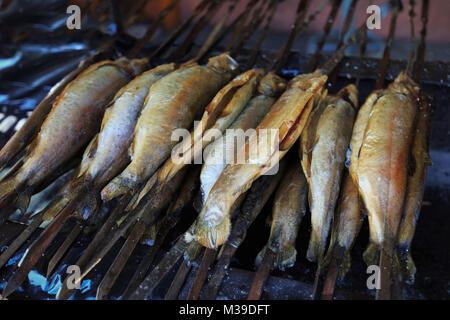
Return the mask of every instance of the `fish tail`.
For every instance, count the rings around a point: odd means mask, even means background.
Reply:
[[[99,208],[100,201],[99,200],[99,196],[97,191],[93,190],[87,194],[85,198],[82,202],[78,207],[76,211],[77,214],[85,220],[90,217],[91,217],[96,214]]]
[[[404,247],[398,249],[399,264],[401,265],[401,269],[405,277],[409,282],[413,283],[415,279],[416,267],[414,261],[412,257],[411,252],[409,247]]]
[[[277,254],[275,261],[275,266],[281,270],[282,271],[293,266],[294,265],[296,261],[297,251],[294,246],[295,245],[288,245],[290,246],[283,247]]]
[[[379,249],[377,245],[373,242],[371,241],[366,249],[363,254],[363,259],[368,266],[373,265],[378,265],[379,263]]]
[[[129,182],[131,181],[128,177],[124,177],[121,173],[120,175],[116,177],[108,183],[108,185],[104,187],[102,191],[101,192],[101,197],[103,201],[110,201],[113,199],[126,193],[132,189],[132,184]]]
[[[351,265],[351,259],[350,252],[349,250],[345,250],[343,254],[343,255],[339,269],[339,275],[340,277],[344,277],[350,269]]]
[[[196,229],[195,239],[204,246],[213,249],[215,249],[226,241],[230,233],[230,222],[229,217],[224,217],[220,223],[213,225],[206,223],[202,221],[198,222]]]
[[[311,236],[307,253],[307,259],[312,262],[317,262],[321,263],[322,258],[324,253],[324,247],[322,244],[322,242],[314,231],[312,233],[311,231]]]
[[[45,212],[43,216],[43,220],[46,221],[50,220],[56,217],[68,204],[76,199],[82,193],[84,189],[82,187],[86,184],[84,184],[82,179],[78,179],[71,182],[62,189],[61,191],[45,209],[44,208]],[[87,192],[86,196],[90,195]]]

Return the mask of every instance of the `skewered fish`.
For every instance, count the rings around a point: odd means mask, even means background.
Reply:
[[[311,235],[307,256],[310,261],[322,262],[331,221],[334,214],[334,208],[339,192],[340,183],[346,155],[358,106],[358,91],[354,85],[349,85],[343,89],[335,96],[328,95],[321,98],[317,107],[313,112],[309,120],[301,140],[302,166],[309,185],[309,199],[311,210],[311,222],[312,226]]]
[[[163,183],[171,178],[179,169],[183,167],[192,160],[196,161],[204,147],[209,144],[217,130],[223,132],[235,120],[252,96],[264,72],[262,69],[251,69],[237,76],[219,91],[206,108],[201,119],[191,134],[190,139],[186,139],[172,150],[172,155],[177,155],[179,161],[175,162],[173,158],[170,158],[166,161],[158,172],[158,183]]]
[[[30,145],[20,168],[12,175],[0,182],[0,201],[3,203],[18,196],[17,205],[21,210],[25,211],[31,195],[36,187],[58,167],[78,152],[93,136],[99,128],[105,107],[117,91],[133,77],[141,72],[147,60],[129,60],[122,58],[116,61],[106,60],[92,65],[69,84],[57,98],[38,135]]]
[[[129,162],[127,151],[133,139],[134,128],[145,98],[149,90],[154,83],[175,69],[175,64],[164,64],[141,74],[119,90],[105,111],[100,132],[91,142],[84,154],[76,175],[73,179],[59,194],[60,200],[49,208],[44,216],[44,220],[48,220],[54,217],[67,204],[69,200],[74,198],[83,186],[89,185],[91,189],[87,195],[88,199],[79,206],[80,213],[85,218],[94,212],[97,207],[98,192]]]
[[[228,129],[239,129],[243,131],[254,128],[259,124],[275,102],[277,97],[285,88],[286,84],[284,80],[273,73],[269,73],[261,79],[257,91],[258,95],[252,98],[239,116]],[[206,202],[209,192],[221,174],[227,163],[227,159],[233,159],[235,143],[234,139],[227,139],[228,135],[226,134],[210,145],[205,150],[206,155],[204,164],[202,168],[200,179],[201,179],[201,191],[202,203]]]
[[[422,96],[419,107],[416,129],[412,146],[411,151],[412,160],[414,164],[414,173],[408,176],[406,193],[402,219],[400,223],[398,235],[399,258],[404,262],[404,269],[407,273],[409,279],[413,280],[416,269],[411,254],[410,249],[416,226],[416,224],[420,211],[424,190],[424,186],[427,167],[432,164],[428,151],[431,132],[431,120],[432,108],[427,97]]]
[[[413,137],[413,131],[417,110],[418,86],[402,71],[387,89],[377,93],[377,99],[372,95],[368,103],[364,106],[366,110],[360,115],[367,118],[362,135],[352,141],[352,154],[358,155],[357,159],[353,158],[350,167],[353,178],[358,187],[368,213],[370,230],[370,243],[364,255],[367,264],[376,264],[378,249],[383,249],[388,256],[392,257],[402,212],[403,204],[405,197],[407,181],[408,158]]]
[[[230,210],[236,199],[250,187],[253,181],[276,165],[281,157],[290,149],[301,133],[311,111],[314,99],[321,90],[328,77],[318,70],[310,74],[300,75],[291,80],[287,89],[278,100],[257,128],[254,138],[259,136],[260,129],[272,129],[277,131],[275,139],[271,139],[269,131],[269,139],[265,139],[264,143],[259,143],[258,150],[259,158],[254,159],[254,163],[227,165],[218,180],[212,188],[200,214],[196,227],[195,236],[196,240],[206,247],[215,248],[225,242],[230,232]],[[249,156],[249,149],[254,147],[248,142],[241,146],[245,152],[245,156]]]
[[[325,260],[325,264],[328,264],[332,258],[339,259],[339,275],[344,276],[350,268],[351,259],[350,258],[350,251],[361,228],[364,217],[360,203],[358,190],[347,170],[344,174],[337,209],[333,223],[329,248]]]
[[[268,246],[276,255],[273,267],[283,270],[294,265],[296,258],[297,252],[295,248],[295,243],[299,226],[306,211],[307,181],[301,169],[295,160],[287,171],[278,188],[274,198],[272,212],[273,211],[270,235],[267,244],[258,255],[255,263],[259,265],[263,259],[264,254]]]
[[[172,131],[178,128],[189,128],[194,120],[222,86],[230,79],[232,72],[237,68],[237,64],[228,54],[223,54],[210,59],[206,67],[200,66],[193,62],[185,64],[153,85],[148,94],[141,114],[136,124],[134,140],[130,149],[131,162],[122,173],[110,182],[102,191],[102,198],[107,201],[139,187],[141,183],[148,179],[169,155],[175,142],[171,140]]]

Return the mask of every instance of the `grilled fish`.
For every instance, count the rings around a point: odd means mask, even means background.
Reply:
[[[181,168],[192,161],[196,162],[204,147],[209,144],[215,134],[223,132],[235,120],[252,96],[258,83],[264,72],[262,69],[251,69],[237,76],[219,91],[206,108],[201,119],[191,134],[190,139],[186,139],[172,150],[172,157],[167,160],[158,172],[158,182],[163,183],[168,180]],[[174,161],[173,156],[177,156],[179,161]]]
[[[274,199],[272,211],[272,221],[270,235],[267,244],[258,255],[256,262],[258,266],[263,259],[267,245],[276,255],[274,262],[274,267],[283,270],[294,265],[296,258],[297,252],[295,248],[295,243],[299,227],[306,210],[307,186],[307,182],[302,170],[295,161],[287,171],[278,188]]]
[[[237,64],[227,53],[210,59],[206,67],[200,66],[192,62],[186,64],[154,84],[147,95],[142,111],[135,128],[135,136],[130,149],[131,163],[114,179],[102,190],[102,199],[107,201],[137,188],[150,177],[169,155],[176,141],[171,141],[172,132],[179,128],[189,128],[193,121],[211,100],[217,92],[230,78],[233,71],[237,68]]]
[[[385,253],[392,257],[406,192],[408,159],[413,138],[413,131],[417,110],[418,86],[402,71],[387,89],[381,92],[378,98],[371,105],[371,109],[359,148],[352,149],[358,156],[356,161],[352,158],[351,168],[356,177],[356,183],[368,213],[370,232],[370,244],[364,255],[367,264],[376,264],[378,249],[384,249]]]
[[[107,60],[92,65],[73,80],[56,99],[49,114],[42,126],[38,135],[32,142],[29,147],[22,165],[15,173],[0,183],[0,201],[4,201],[19,194],[20,210],[25,211],[34,188],[38,185],[56,169],[80,150],[98,131],[105,108],[115,93],[133,77],[141,72],[147,60],[129,60],[122,58],[116,61]]]
[[[242,112],[229,128],[234,130],[239,129],[244,131],[255,128],[259,124],[275,102],[278,95],[285,89],[286,85],[285,81],[273,73],[269,73],[260,80],[257,91],[257,95],[250,100]],[[227,139],[227,133],[223,137],[219,138],[205,149],[205,162],[202,168],[200,179],[201,179],[201,191],[202,203],[205,202],[211,189],[221,174],[227,163],[227,159],[231,159],[235,156],[233,150],[235,150],[235,143],[234,139]]]
[[[353,84],[342,89],[336,96],[327,95],[321,99],[305,130],[306,134],[301,137],[302,167],[309,183],[309,199],[311,211],[311,222],[312,226],[311,235],[307,256],[310,261],[322,262],[331,221],[333,217],[335,204],[339,193],[339,189],[347,151],[350,141],[354,121],[358,106],[358,90]]]
[[[195,231],[195,239],[205,247],[215,248],[225,242],[230,232],[230,210],[236,199],[250,188],[253,181],[276,165],[291,147],[300,135],[312,109],[314,97],[321,91],[328,77],[319,70],[310,74],[300,75],[291,80],[287,89],[277,101],[269,112],[258,126],[255,134],[244,144],[238,147],[245,156],[245,160],[250,159],[253,163],[228,164],[212,188],[200,214]],[[257,156],[251,159],[250,152]],[[256,149],[252,143],[258,144]],[[267,132],[260,129],[267,129]]]
[[[431,122],[432,108],[426,96],[421,98],[412,148],[412,158],[414,165],[414,173],[408,177],[405,201],[403,209],[403,216],[399,226],[398,239],[399,255],[401,260],[404,261],[406,271],[410,280],[414,279],[416,268],[410,252],[410,248],[419,215],[423,197],[426,172],[428,166],[433,165],[428,152],[429,146],[429,141],[431,134]]]
[[[333,256],[340,261],[339,274],[343,277],[349,269],[351,261],[350,256],[350,251],[361,228],[364,217],[360,203],[358,189],[347,170],[344,174],[338,202],[338,205],[333,222],[332,230],[329,248],[325,258],[325,262],[327,265]]]
[[[165,64],[152,69],[141,74],[119,90],[110,103],[105,112],[102,123],[100,132],[91,142],[84,154],[80,165],[74,177],[58,195],[59,200],[48,208],[43,220],[48,220],[54,217],[83,187],[88,185],[91,189],[79,206],[79,213],[86,218],[94,212],[98,205],[97,201],[98,193],[102,187],[118,174],[129,161],[127,151],[133,139],[134,128],[145,98],[149,90],[154,83],[175,69],[175,64]]]

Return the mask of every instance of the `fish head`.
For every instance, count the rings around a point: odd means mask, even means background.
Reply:
[[[223,53],[223,54],[210,58],[207,64],[208,68],[217,72],[228,76],[231,77],[233,73],[237,71],[239,64],[227,53]]]
[[[263,95],[275,97],[282,93],[286,88],[286,80],[272,72],[270,72],[262,78],[257,89],[259,93],[263,94]]]

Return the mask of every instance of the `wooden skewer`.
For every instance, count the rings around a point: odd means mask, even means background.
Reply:
[[[82,230],[82,225],[76,221],[75,225],[63,243],[58,249],[49,262],[46,275],[47,279],[49,278],[55,268],[76,239],[81,232]]]
[[[259,300],[261,296],[262,292],[263,286],[270,273],[271,269],[273,265],[276,254],[270,247],[267,247],[264,255],[260,265],[255,275],[247,300]]]
[[[96,299],[101,300],[108,295],[115,282],[126,263],[136,246],[145,231],[146,225],[141,219],[135,225],[132,231],[117,255],[118,259],[115,259],[113,263],[108,270],[97,289]]]
[[[131,199],[131,194],[126,194],[118,200],[118,203],[107,219],[88,246],[83,254],[77,261],[75,264],[80,267],[81,270],[84,270],[87,264],[92,257],[95,253],[98,245],[100,245],[103,240],[116,222],[119,218],[123,211],[123,210]],[[67,285],[67,277],[57,294],[56,299],[68,299],[73,293],[75,289],[69,289]]]
[[[217,252],[215,249],[206,248],[200,265],[192,286],[188,295],[188,300],[197,300],[200,294],[200,292],[207,277],[209,266],[214,262]]]
[[[385,77],[386,73],[390,60],[390,50],[395,32],[396,28],[396,23],[400,7],[399,1],[394,0],[391,20],[390,22],[388,38],[387,38],[383,55],[381,62],[377,81],[375,87],[376,90],[382,89],[384,86]]]
[[[64,209],[60,212],[31,245],[27,250],[19,265],[18,269],[9,280],[3,291],[3,297],[7,297],[19,287],[26,278],[33,267],[41,257],[45,250],[49,245],[61,229],[67,219],[71,215],[77,204],[79,199],[85,194],[81,193],[66,205]]]
[[[189,273],[192,268],[192,264],[188,261],[187,260],[183,260],[172,282],[172,283],[167,292],[164,299],[167,300],[176,300],[181,289],[185,281],[185,280]]]

